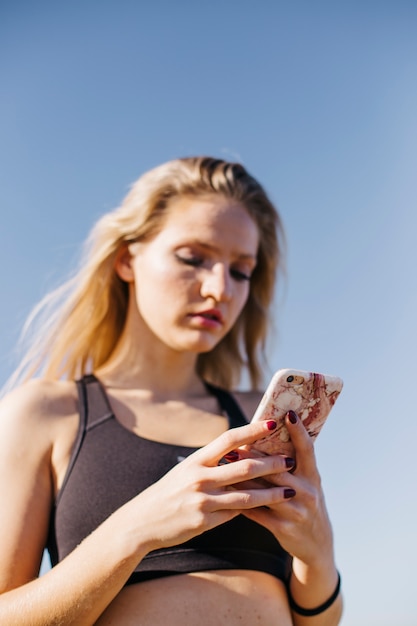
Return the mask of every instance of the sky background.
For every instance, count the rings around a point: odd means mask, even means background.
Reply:
[[[74,0],[70,2],[3,0],[0,5],[0,347],[0,384],[6,381],[16,361],[15,345],[23,322],[33,305],[65,276],[76,263],[81,244],[96,219],[119,203],[139,174],[170,158],[204,153],[242,162],[264,185],[280,209],[288,239],[287,282],[280,292],[274,317],[278,331],[269,343],[270,372],[280,367],[311,369],[343,377],[345,388],[316,444],[317,454],[335,534],[337,561],[342,574],[346,607],[342,626],[417,626],[415,586],[417,510],[416,471],[417,416],[413,399],[416,388],[417,309],[417,2],[404,0],[378,1],[185,0]]]

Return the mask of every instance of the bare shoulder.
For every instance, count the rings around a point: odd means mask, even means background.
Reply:
[[[62,417],[74,415],[78,411],[77,404],[77,395],[74,382],[65,381],[54,381],[39,379],[32,379],[9,393],[0,401],[0,426],[2,430],[9,427],[24,428],[51,428],[56,421]]]
[[[0,473],[4,469],[6,475],[14,475],[18,484],[29,482],[28,476],[38,476],[42,474],[45,485],[53,475],[53,487],[57,492],[67,466],[71,448],[75,439],[79,421],[78,404],[76,386],[73,382],[34,379],[15,389],[2,399],[0,406]],[[25,463],[21,463],[21,458],[25,458]]]
[[[263,392],[255,390],[256,391],[234,391],[233,394],[248,420],[250,421],[252,418],[263,395]]]

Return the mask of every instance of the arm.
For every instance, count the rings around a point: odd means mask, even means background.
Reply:
[[[76,400],[64,392],[59,384],[34,381],[11,393],[2,401],[0,413],[0,550],[0,622],[14,626],[26,624],[34,625],[49,624],[92,624],[117,593],[130,573],[126,549],[115,543],[117,519],[110,520],[63,562],[42,578],[37,579],[40,563],[48,532],[49,517],[54,495],[57,465],[52,459],[58,455],[62,439],[60,434],[76,409]]]
[[[55,488],[56,456],[62,441],[62,424],[75,408],[66,408],[67,400],[43,383],[34,383],[12,393],[2,404],[0,415],[0,520],[0,622],[13,626],[42,626],[46,624],[76,624],[82,626],[93,624],[119,592],[139,561],[151,550],[180,543],[239,514],[242,508],[261,506],[273,496],[275,504],[284,500],[282,487],[246,492],[229,491],[228,486],[247,478],[254,479],[266,472],[275,474],[287,469],[281,458],[272,456],[267,462],[218,466],[218,461],[229,451],[264,436],[267,430],[267,424],[252,425],[229,431],[179,464],[157,483],[117,510],[64,560],[41,578],[36,578],[47,535],[49,517]]]
[[[281,544],[293,557],[292,574],[289,583],[289,592],[296,604],[306,609],[312,609],[318,607],[327,601],[335,591],[339,579],[335,564],[332,531],[326,507],[320,479],[315,460],[313,444],[301,421],[294,416],[291,422],[287,415],[287,426],[296,451],[296,467],[295,472],[267,478],[274,484],[278,484],[294,490],[296,495],[283,504],[269,505],[268,509],[252,510],[244,513],[251,519],[263,525],[273,533]],[[342,598],[340,592],[330,607],[316,616],[305,617],[293,611],[293,621],[295,626],[338,626],[342,612]]]

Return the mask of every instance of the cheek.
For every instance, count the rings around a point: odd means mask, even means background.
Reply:
[[[187,276],[171,263],[168,262],[163,258],[142,259],[138,260],[135,269],[136,297],[142,305],[154,306],[167,306],[167,301],[172,306],[190,292],[196,283],[196,281]]]
[[[156,287],[162,284],[168,284],[172,281],[174,272],[172,268],[160,254],[145,254],[142,256],[137,258],[134,268],[136,283],[140,286],[145,284],[151,288],[153,284]]]
[[[239,286],[240,288],[238,293],[236,297],[236,299],[239,303],[241,307],[242,308],[243,308],[248,300],[250,293],[250,285],[248,281],[243,282],[245,283],[240,283]]]
[[[243,288],[237,291],[234,296],[233,301],[233,312],[230,326],[234,324],[242,312],[246,305],[249,297],[250,290],[248,285],[247,288]]]

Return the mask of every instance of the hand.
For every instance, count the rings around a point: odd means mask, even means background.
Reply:
[[[305,563],[314,564],[324,560],[328,555],[329,561],[333,559],[333,544],[332,531],[324,500],[320,476],[316,464],[313,443],[302,422],[295,413],[291,412],[286,417],[286,422],[291,439],[295,449],[296,465],[295,470],[290,473],[281,473],[266,477],[270,483],[292,490],[293,497],[284,501],[266,503],[268,508],[254,509],[243,512],[248,518],[264,526],[274,534],[285,550]]]
[[[285,501],[285,489],[279,485],[260,488],[232,487],[238,484],[272,474],[276,478],[289,471],[284,456],[275,456],[244,459],[236,463],[218,464],[226,455],[240,446],[250,444],[263,437],[277,424],[272,421],[263,421],[227,431],[212,442],[194,453],[176,466],[162,478],[131,501],[126,506],[130,506],[129,517],[135,525],[133,529],[142,544],[146,544],[150,550],[180,544],[201,533],[230,520],[242,512],[256,507],[271,506],[278,507]]]

